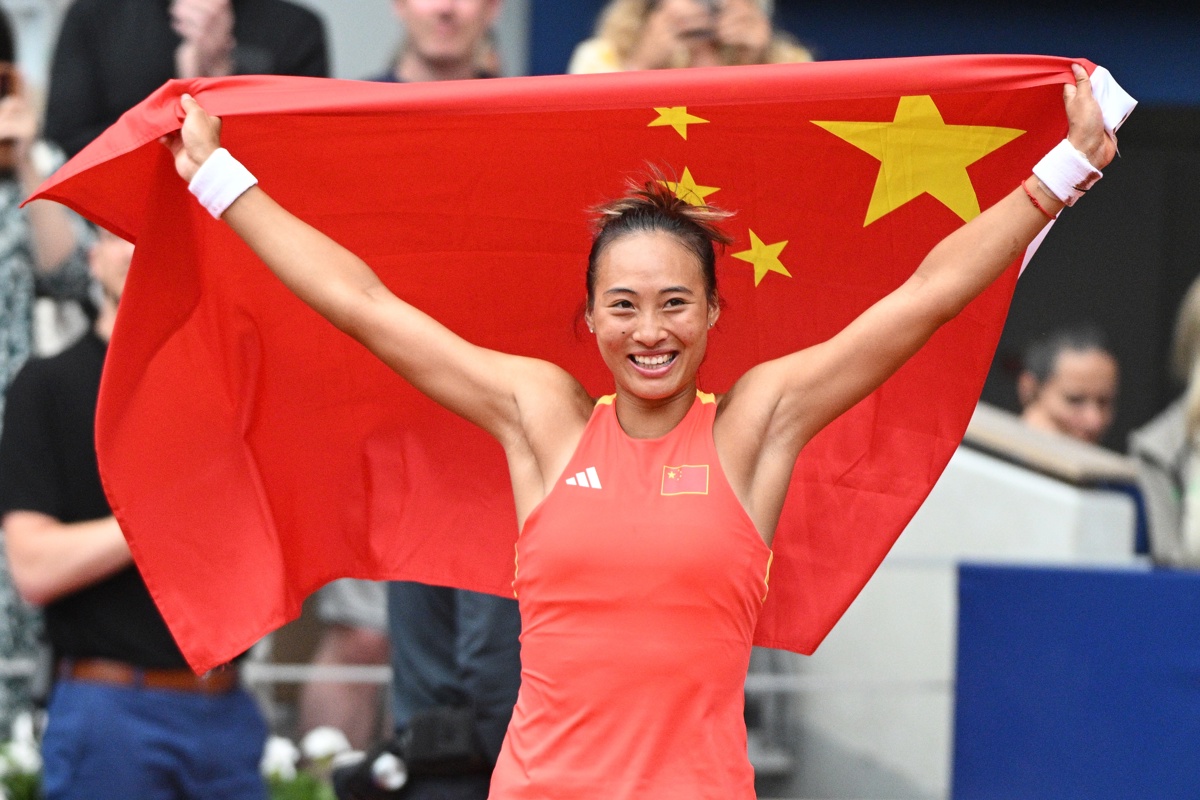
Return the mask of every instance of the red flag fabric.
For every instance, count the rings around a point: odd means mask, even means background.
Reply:
[[[102,381],[96,436],[105,488],[147,584],[188,661],[198,672],[223,663],[298,614],[304,597],[333,578],[406,579],[510,595],[517,524],[501,448],[485,434],[431,403],[292,296],[223,224],[210,218],[188,193],[157,138],[180,125],[179,95],[186,91],[224,120],[223,142],[283,205],[362,256],[395,292],[479,345],[553,360],[580,378],[595,396],[611,390],[610,377],[579,324],[589,232],[585,209],[622,192],[627,175],[660,164],[679,195],[737,211],[726,230],[736,239],[717,267],[725,306],[699,377],[705,391],[723,392],[749,366],[825,339],[906,278],[936,241],[1012,190],[1066,131],[1061,85],[1071,80],[1070,60],[1038,56],[960,56],[398,85],[298,78],[250,77],[170,82],[64,166],[40,191],[138,244]],[[797,464],[775,543],[771,587],[755,642],[810,653],[855,597],[933,485],[962,437],[988,371],[1017,275],[1015,265],[885,384],[811,441]]]

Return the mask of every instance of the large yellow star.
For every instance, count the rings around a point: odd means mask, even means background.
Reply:
[[[881,163],[863,227],[922,194],[928,193],[967,221],[980,214],[978,199],[967,171],[968,166],[1022,134],[1022,130],[998,127],[945,124],[937,107],[930,96],[901,96],[893,122],[818,121],[814,123],[878,159]]]
[[[706,205],[706,197],[721,190],[717,187],[704,186],[696,184],[689,170],[686,166],[679,182],[659,181],[673,192],[680,199],[694,206],[701,206]]]
[[[708,120],[689,114],[685,106],[677,107],[655,107],[654,109],[660,116],[649,123],[647,127],[671,126],[683,139],[687,140],[687,125],[692,124],[699,124],[708,123]]]
[[[750,229],[751,249],[732,254],[733,257],[751,263],[754,268],[756,288],[768,272],[775,272],[790,278],[790,274],[779,259],[779,254],[788,242],[784,241],[767,245]]]

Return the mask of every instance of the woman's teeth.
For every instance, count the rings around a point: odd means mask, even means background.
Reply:
[[[631,356],[632,360],[639,366],[650,368],[662,366],[672,361],[675,356],[674,354],[663,354],[652,356],[643,356],[635,355]]]

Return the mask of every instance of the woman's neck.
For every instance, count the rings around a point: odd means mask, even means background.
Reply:
[[[669,398],[650,400],[625,393],[618,388],[615,403],[615,408],[618,421],[623,431],[633,439],[649,439],[658,438],[669,433],[683,420],[695,401],[696,395],[696,386],[692,384]]]

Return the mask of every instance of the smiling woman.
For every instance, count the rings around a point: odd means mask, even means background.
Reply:
[[[692,205],[679,198],[657,171],[641,184],[632,181],[628,195],[596,209],[599,220],[588,261],[586,321],[619,388],[630,397],[690,405],[696,376],[706,350],[706,331],[714,325],[720,312],[715,273],[716,247],[731,241],[715,224],[731,215],[711,207]],[[637,438],[652,438],[666,433],[673,425],[663,426],[666,418],[656,412],[644,423],[628,415],[622,422],[627,433]]]
[[[587,271],[587,315],[615,392],[595,400],[575,377],[553,363],[477,347],[392,293],[364,261],[279,206],[220,144],[220,122],[184,94],[182,131],[166,137],[178,171],[213,215],[224,219],[291,291],[428,397],[491,434],[505,451],[519,526],[517,590],[522,618],[522,679],[517,703],[492,780],[492,798],[753,798],[754,789],[743,717],[743,682],[769,575],[771,545],[799,452],[826,425],[878,387],[1019,257],[1053,216],[1091,185],[1116,152],[1085,71],[1076,64],[1063,91],[1070,133],[1019,186],[933,247],[912,276],[825,342],[751,367],[720,397],[700,391],[697,376],[719,308],[713,271],[721,212],[687,208],[667,182],[651,179],[603,209]]]
[[[1023,370],[1018,379],[1018,393],[1022,408],[1021,420],[1032,427],[1068,436],[1094,444],[1102,442],[1115,416],[1119,377],[1118,365],[1100,330],[1091,325],[1056,330],[1031,345],[1025,355]]]

